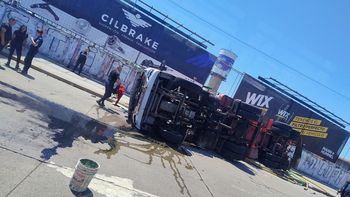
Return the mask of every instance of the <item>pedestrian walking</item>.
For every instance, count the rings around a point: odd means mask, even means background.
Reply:
[[[42,39],[43,31],[41,30],[37,30],[36,38],[34,39],[32,36],[31,40],[31,44],[28,52],[25,58],[24,63],[24,67],[21,73],[25,75],[29,72],[28,71],[32,64],[32,61],[35,56],[38,52],[38,51],[41,46],[43,42],[43,37]]]
[[[87,48],[83,51],[81,51],[77,61],[74,68],[73,67],[73,72],[75,72],[75,71],[79,66],[78,74],[79,76],[81,72],[84,65],[85,65],[89,51],[89,48]]]
[[[23,47],[25,44],[26,40],[28,37],[27,30],[27,26],[23,25],[20,28],[13,33],[13,37],[10,44],[10,52],[8,56],[8,60],[6,64],[6,66],[10,66],[10,64],[14,51],[16,50],[17,57],[16,61],[16,65],[15,69],[18,70],[22,52]]]
[[[96,101],[97,103],[100,107],[104,107],[104,101],[108,99],[112,94],[113,93],[114,85],[115,83],[119,84],[120,82],[120,78],[119,80],[121,69],[122,71],[122,66],[121,68],[120,66],[115,69],[113,69],[110,73],[108,77],[108,79],[105,84],[105,92],[102,98]]]
[[[8,21],[8,23],[3,23],[0,28],[0,53],[4,47],[5,48],[12,39],[12,25],[13,27],[16,23],[16,19],[14,18],[10,18]]]

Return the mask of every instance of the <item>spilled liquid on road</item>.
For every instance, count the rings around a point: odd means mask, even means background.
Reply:
[[[175,150],[164,143],[155,140],[134,131],[130,130],[127,132],[122,131],[113,127],[108,126],[93,119],[83,117],[83,118],[78,115],[73,115],[70,122],[63,121],[54,117],[49,117],[50,119],[49,128],[55,131],[52,138],[57,144],[55,147],[42,149],[42,158],[47,160],[51,158],[52,156],[57,154],[57,149],[60,148],[72,147],[73,143],[78,137],[82,137],[87,140],[89,140],[93,143],[101,143],[110,145],[108,149],[99,149],[94,152],[96,154],[101,154],[106,155],[107,159],[111,159],[115,155],[122,149],[130,149],[146,155],[147,159],[144,161],[138,160],[127,155],[123,155],[140,163],[151,166],[157,158],[159,159],[163,168],[169,168],[180,191],[183,194],[191,195],[179,168],[181,165],[187,170],[193,170],[194,168],[183,154]],[[136,139],[137,143],[130,141],[135,141]]]
[[[144,154],[148,156],[148,160],[142,161],[135,159],[126,155],[126,157],[147,165],[152,165],[155,159],[160,159],[163,168],[167,168],[168,165],[172,172],[172,174],[182,194],[186,193],[189,197],[191,195],[185,183],[185,181],[181,174],[180,170],[178,169],[178,165],[185,165],[184,167],[188,170],[193,170],[193,167],[188,161],[183,154],[180,153],[169,147],[163,143],[150,139],[140,135],[132,135],[131,137],[139,140],[145,142],[144,144],[134,143],[129,142],[126,137],[131,135],[120,134],[116,136],[118,137],[108,139],[109,149],[100,149],[94,152],[97,154],[105,154],[109,160],[113,155],[115,155],[123,148],[127,148]]]

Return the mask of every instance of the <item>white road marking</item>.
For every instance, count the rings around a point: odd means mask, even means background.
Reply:
[[[101,174],[96,174],[89,185],[89,189],[93,190],[99,193],[108,197],[133,197],[137,196],[138,197],[157,197],[157,196],[138,190],[133,187],[133,181],[129,179],[112,176],[109,177],[105,175]],[[66,177],[71,178],[73,174],[75,169],[74,169],[67,167],[63,167],[52,164],[47,164],[47,166],[55,169],[59,172],[66,176]]]

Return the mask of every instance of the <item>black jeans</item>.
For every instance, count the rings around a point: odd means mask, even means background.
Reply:
[[[85,64],[86,60],[82,59],[78,59],[74,68],[73,67],[73,72],[76,70],[79,65],[79,69],[78,74],[80,75],[81,72],[83,67]]]
[[[38,51],[33,50],[29,50],[25,58],[24,63],[24,67],[22,73],[26,74],[31,66],[32,65],[32,61],[35,56],[36,55]]]
[[[105,92],[103,96],[99,101],[103,104],[105,100],[109,98],[112,94],[113,93],[113,89],[114,83],[110,81],[107,81],[105,84]]]
[[[20,62],[22,51],[22,46],[19,46],[11,45],[9,53],[8,60],[7,64],[10,64],[12,56],[13,56],[15,49],[16,51],[17,56],[16,63],[16,67],[18,67]]]

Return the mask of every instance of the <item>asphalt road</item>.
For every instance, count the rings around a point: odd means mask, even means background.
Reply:
[[[323,196],[312,190],[305,190],[300,186],[292,184],[244,162],[228,163],[214,153],[188,147],[193,156],[186,156],[170,148],[163,143],[149,139],[129,128],[125,120],[126,112],[121,108],[113,106],[110,102],[105,109],[99,108],[94,101],[98,98],[34,70],[29,71],[30,76],[23,76],[11,69],[3,67],[0,71],[0,158],[2,162],[0,170],[0,196],[140,196],[167,196],[171,197],[186,196],[198,197],[251,196]],[[74,194],[69,190],[68,183],[79,158],[89,158],[98,162],[102,166],[91,183],[88,191],[83,194]],[[6,63],[1,56],[0,65]]]

